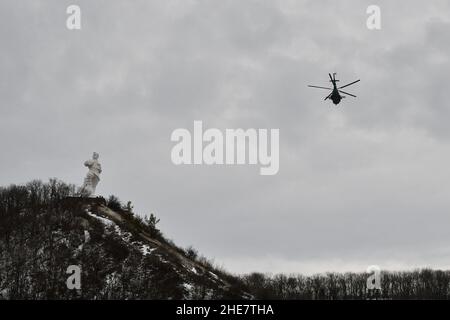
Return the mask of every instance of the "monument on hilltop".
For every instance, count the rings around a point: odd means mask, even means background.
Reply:
[[[94,151],[92,159],[85,161],[84,166],[88,167],[89,170],[84,180],[84,182],[80,190],[80,195],[87,197],[94,197],[96,188],[100,179],[100,173],[102,172],[100,163],[98,162],[99,154]]]

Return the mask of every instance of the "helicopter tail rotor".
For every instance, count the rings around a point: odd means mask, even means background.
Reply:
[[[336,74],[338,73],[334,72],[333,74],[333,78],[334,82],[339,82],[339,80],[336,80]]]

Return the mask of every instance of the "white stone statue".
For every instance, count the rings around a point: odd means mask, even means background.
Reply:
[[[99,154],[94,152],[91,160],[87,160],[84,164],[89,170],[84,180],[83,186],[82,186],[80,191],[81,195],[89,197],[94,196],[96,187],[100,179],[100,173],[102,172],[100,163],[98,162]]]

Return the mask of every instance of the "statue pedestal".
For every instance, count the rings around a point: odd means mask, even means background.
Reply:
[[[76,207],[84,205],[102,205],[106,206],[106,200],[102,197],[86,197],[81,196],[77,197],[67,197],[62,200],[62,205],[66,207]]]

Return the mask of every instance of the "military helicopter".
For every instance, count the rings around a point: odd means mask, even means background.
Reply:
[[[336,80],[336,73],[333,73],[333,77],[329,72],[330,81],[333,85],[333,88],[323,87],[318,86],[308,85],[308,87],[315,88],[330,90],[332,90],[332,92],[323,100],[331,99],[332,101],[335,105],[339,104],[342,98],[346,98],[340,94],[343,94],[357,98],[356,97],[356,96],[347,92],[345,92],[339,89],[341,89],[347,87],[356,83],[360,81],[360,79],[340,87],[337,87],[336,82],[339,82],[339,80]]]

